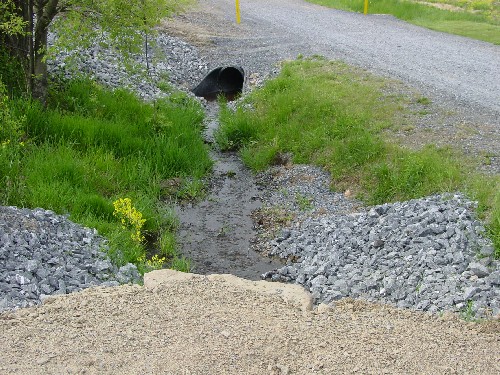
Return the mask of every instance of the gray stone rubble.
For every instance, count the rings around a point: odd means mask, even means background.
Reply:
[[[354,201],[329,191],[327,174],[317,168],[305,166],[280,168],[280,173],[274,172],[274,183],[270,183],[269,173],[265,180],[271,188],[266,201],[274,207],[284,207],[297,215],[293,223],[259,245],[270,255],[288,260],[286,265],[263,275],[264,279],[297,283],[309,290],[317,303],[329,303],[344,297],[358,298],[392,304],[400,307],[432,312],[451,311],[462,312],[477,317],[500,315],[500,261],[494,259],[494,247],[486,235],[484,226],[475,216],[476,204],[460,194],[445,194],[365,208],[356,205]],[[310,200],[310,209],[299,209],[296,204],[297,198],[290,191]]]
[[[32,306],[40,303],[46,296],[70,293],[94,286],[115,286],[126,283],[137,283],[142,279],[135,265],[127,264],[119,268],[111,263],[105,252],[106,248],[106,241],[98,235],[96,230],[83,227],[73,223],[64,216],[56,215],[51,211],[40,209],[29,210],[12,207],[0,207],[0,312],[8,309]]]
[[[203,77],[208,71],[207,63],[199,56],[196,48],[178,38],[164,34],[159,34],[151,48],[148,60],[150,64],[149,72],[146,68],[146,58],[145,53],[134,55],[129,63],[135,64],[134,70],[127,70],[124,59],[116,52],[102,47],[97,43],[90,48],[66,52],[61,52],[53,59],[48,61],[49,71],[56,76],[61,76],[67,79],[78,73],[82,73],[91,77],[112,88],[124,87],[133,91],[143,99],[150,100],[168,95],[168,91],[161,90],[156,83],[164,81],[186,90],[193,88]],[[54,35],[50,35],[50,41],[53,42]]]

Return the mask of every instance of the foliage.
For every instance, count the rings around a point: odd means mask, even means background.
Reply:
[[[313,207],[311,199],[299,193],[298,192],[295,196],[295,200],[297,205],[298,205],[300,210],[303,211],[311,210]]]
[[[215,138],[218,145],[221,150],[226,151],[237,150],[247,143],[256,136],[256,128],[252,123],[252,119],[245,116],[242,108],[237,109],[236,113],[231,112],[228,108],[226,103],[220,102],[220,108],[219,117],[224,125],[224,131],[216,131]]]
[[[0,82],[0,144],[1,148],[14,147],[17,145],[23,145],[22,139],[23,135],[22,125],[24,120],[23,117],[15,117],[10,107],[10,100],[6,92],[6,88],[1,80]]]
[[[23,116],[16,116],[11,109],[12,103],[6,93],[6,88],[0,79],[0,195],[10,198],[17,195],[17,190],[20,182],[17,177],[19,172],[23,150],[25,146],[23,127],[25,119]]]
[[[0,34],[12,35],[24,33],[27,21],[20,16],[16,10],[16,4],[11,0],[3,0],[0,4]]]
[[[460,317],[466,321],[472,322],[477,320],[475,316],[473,301],[472,300],[468,300],[467,299],[466,304],[462,310],[460,312]]]
[[[125,54],[140,53],[143,46],[145,34],[156,34],[155,26],[163,19],[183,9],[194,2],[190,0],[106,0],[97,2],[92,0],[84,0],[74,4],[68,2],[68,7],[64,10],[63,16],[54,18],[53,29],[58,32],[57,49],[73,50],[90,45],[96,40],[105,45],[111,45]]]
[[[161,258],[156,254],[150,259],[146,259],[146,257],[144,254],[140,259],[140,261],[145,263],[146,267],[150,270],[160,269],[163,268],[166,258],[165,257],[161,257]]]
[[[143,218],[142,213],[133,206],[130,198],[120,198],[113,202],[114,210],[113,215],[119,218],[121,222],[123,229],[131,228],[131,239],[136,242],[141,243],[145,239],[143,234],[141,230],[146,220]]]
[[[489,179],[472,191],[477,195],[481,202],[486,202],[485,207],[486,215],[489,219],[489,224],[487,228],[493,241],[495,249],[495,257],[500,260],[500,177],[495,180]],[[482,193],[485,197],[481,199],[478,193]],[[487,208],[491,207],[491,209]]]
[[[22,99],[2,101],[2,117],[6,114],[17,121],[28,140],[25,147],[17,147],[15,152],[6,153],[13,147],[0,149],[0,204],[21,206],[30,208],[43,207],[61,214],[69,214],[72,221],[97,229],[99,233],[109,239],[109,254],[117,264],[135,263],[143,273],[152,265],[159,266],[159,260],[165,257],[165,263],[170,265],[178,255],[175,250],[175,239],[173,234],[176,224],[175,218],[161,200],[160,182],[171,177],[200,179],[213,166],[201,135],[203,111],[198,103],[184,95],[176,95],[154,104],[142,102],[132,94],[124,91],[110,91],[87,81],[73,81],[54,90],[45,109],[39,102]],[[151,257],[158,254],[156,263]],[[122,219],[126,228],[122,228]]]
[[[172,269],[183,272],[191,272],[192,269],[192,265],[190,260],[184,257],[177,257],[173,259],[171,266]]]
[[[369,178],[365,183],[366,189],[372,190],[366,197],[371,204],[380,204],[390,200],[396,200],[420,197],[439,192],[453,191],[459,187],[464,174],[453,154],[450,150],[437,148],[433,146],[428,146],[419,151],[411,151],[397,148],[393,150],[379,162],[372,165],[372,172]]]
[[[2,92],[10,98],[19,97],[25,94],[26,92],[25,80],[23,74],[23,68],[18,59],[12,57],[5,48],[5,46],[0,46],[0,79],[3,87]]]
[[[386,81],[371,76],[364,72],[337,62],[328,62],[321,59],[308,59],[286,63],[278,77],[266,83],[262,89],[253,92],[232,112],[226,109],[222,112],[217,137],[223,149],[239,149],[245,163],[255,170],[265,169],[273,163],[278,154],[292,153],[294,162],[321,165],[331,172],[333,188],[355,191],[358,197],[370,204],[379,204],[392,201],[416,198],[435,193],[461,190],[480,202],[478,212],[487,222],[490,235],[500,257],[500,178],[477,175],[469,166],[474,164],[456,151],[430,145],[419,150],[408,150],[385,140],[386,129],[397,127],[404,107],[400,105],[404,98],[393,97],[387,98]],[[306,209],[306,200],[296,197],[297,203]]]
[[[89,0],[76,1],[66,0],[26,1],[20,0],[8,0],[0,4],[0,41],[7,46],[6,50],[12,58],[18,59],[23,67],[27,87],[30,93],[44,104],[47,98],[48,74],[46,59],[57,50],[77,51],[96,42],[119,50],[126,57],[140,52],[143,46],[147,59],[150,44],[149,35],[156,33],[154,27],[164,18],[188,5],[192,0],[103,0],[99,1]],[[49,29],[56,31],[57,37],[49,51],[48,38]]]

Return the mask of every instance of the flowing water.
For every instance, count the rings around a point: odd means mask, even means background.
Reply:
[[[180,221],[180,226],[177,239],[181,254],[191,259],[193,263],[193,272],[201,274],[228,273],[251,280],[259,280],[261,274],[283,265],[279,262],[263,256],[250,249],[250,244],[256,233],[251,217],[252,212],[261,206],[259,187],[255,183],[251,172],[244,166],[236,153],[223,153],[214,149],[211,156],[215,162],[208,193],[203,201],[176,206],[176,212]],[[209,143],[213,143],[213,133],[218,125],[217,117],[218,109],[218,103],[210,103],[208,109],[206,138]]]

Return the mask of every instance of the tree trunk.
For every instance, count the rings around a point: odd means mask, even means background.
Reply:
[[[31,37],[33,29],[32,16],[33,6],[32,1],[12,0],[17,16],[21,18],[25,21],[24,34],[9,34],[7,33],[0,35],[1,42],[4,43],[5,49],[9,54],[12,59],[18,61],[21,65],[23,70],[25,81],[24,79],[25,88],[30,94],[32,91],[31,79],[33,71],[31,65],[31,61],[32,39]]]
[[[32,93],[33,97],[41,101],[44,105],[46,104],[48,89],[48,71],[45,57],[47,49],[48,29],[50,24],[57,13],[58,0],[36,0],[35,4],[37,17],[34,32],[34,54],[32,59],[33,63],[33,88]]]
[[[33,97],[41,101],[44,106],[47,100],[48,84],[48,71],[46,62],[44,61],[45,53],[45,49],[47,45],[47,36],[48,30],[44,29],[40,34],[35,36],[35,45],[33,65],[33,69],[32,92]]]
[[[28,21],[26,26],[27,30],[25,43],[27,50],[27,54],[28,64],[25,64],[26,78],[26,82],[29,94],[32,94],[34,89],[34,78],[35,74],[34,65],[34,46],[33,42],[34,26],[34,7],[33,0],[28,0],[28,6],[24,5],[25,9],[24,8],[23,13],[27,15],[25,19],[29,20]],[[22,2],[26,5],[26,0]]]

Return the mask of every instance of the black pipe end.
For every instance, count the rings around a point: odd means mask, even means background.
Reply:
[[[219,67],[211,71],[192,91],[196,96],[205,98],[210,101],[214,100],[220,95],[224,96],[228,101],[233,100],[242,92],[244,80],[244,71],[242,67],[231,66],[229,67]]]

